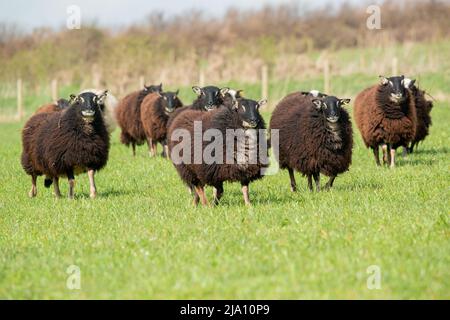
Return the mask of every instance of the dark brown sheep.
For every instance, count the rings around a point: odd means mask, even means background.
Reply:
[[[415,104],[410,89],[414,83],[414,81],[405,82],[404,76],[399,76],[387,78],[380,76],[382,83],[366,89],[359,93],[355,101],[354,112],[355,121],[361,133],[365,145],[373,149],[376,164],[380,166],[379,153],[379,146],[382,145],[383,155],[383,160],[385,164],[390,163],[391,168],[395,166],[395,151],[397,147],[408,145],[413,139],[415,135],[417,121]]]
[[[413,85],[411,91],[415,99],[415,103],[417,118],[416,130],[415,135],[408,148],[408,152],[412,153],[415,147],[428,136],[429,132],[429,127],[431,126],[432,122],[430,113],[433,107],[433,102],[426,99],[425,96],[426,92]]]
[[[162,83],[158,86],[153,85],[149,86],[145,86],[142,90],[131,93],[119,101],[117,108],[115,109],[117,122],[121,129],[121,134],[120,138],[121,142],[127,146],[131,144],[134,157],[136,154],[136,145],[142,145],[147,139],[141,121],[141,103],[148,94],[162,91]]]
[[[170,156],[182,180],[191,188],[195,190],[194,199],[194,205],[198,205],[199,199],[203,205],[207,205],[208,201],[205,194],[204,187],[209,185],[214,187],[214,203],[217,204],[223,194],[223,181],[235,181],[241,183],[243,196],[246,206],[250,204],[248,185],[253,181],[262,177],[262,170],[267,167],[267,149],[259,136],[263,136],[258,130],[266,128],[258,109],[265,101],[256,102],[252,100],[239,98],[233,107],[222,106],[210,112],[203,112],[196,110],[189,110],[181,114],[175,119],[168,132]],[[199,160],[198,155],[195,138],[201,139],[200,146],[201,152]],[[231,135],[227,130],[240,130],[241,137]],[[195,127],[196,123],[201,123],[201,131],[196,134]],[[248,135],[248,140],[244,141],[242,135]],[[212,159],[207,160],[204,155],[211,155]],[[211,151],[211,144],[218,148]],[[244,146],[237,149],[237,145]],[[264,152],[264,159],[260,156]],[[179,136],[180,133],[188,134]]]
[[[84,93],[74,98],[70,106],[61,112],[47,112],[34,115],[27,121],[22,132],[23,150],[21,160],[22,165],[26,173],[32,176],[32,188],[29,195],[33,197],[37,195],[36,180],[38,175],[47,175],[45,186],[49,187],[53,182],[56,197],[60,197],[59,182],[59,177],[66,176],[69,181],[69,199],[74,197],[74,175],[87,171],[89,176],[91,197],[96,197],[96,188],[94,178],[95,173],[107,164],[109,149],[109,135],[106,129],[99,105],[106,96],[106,92],[100,96],[90,93]]]
[[[148,142],[150,156],[155,156],[157,152],[157,143],[161,143],[163,147],[163,156],[167,156],[167,145],[166,141],[167,125],[170,115],[183,105],[178,96],[179,91],[174,92],[170,92],[154,93],[146,96],[141,105],[141,120]]]
[[[278,159],[281,169],[288,169],[292,191],[296,191],[296,184],[294,174],[295,169],[308,177],[308,187],[312,192],[312,177],[316,184],[316,190],[320,191],[320,173],[330,177],[325,187],[331,188],[337,175],[348,170],[351,163],[353,140],[351,123],[347,111],[341,106],[348,103],[351,99],[341,99],[331,96],[316,97],[302,93],[290,94],[278,104],[272,115],[270,123],[270,131],[279,130],[279,147],[272,146],[274,154]]]

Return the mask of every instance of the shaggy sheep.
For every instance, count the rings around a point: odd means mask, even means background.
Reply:
[[[157,86],[156,85],[146,86],[142,90],[131,93],[118,102],[119,103],[116,109],[116,116],[117,122],[121,129],[121,134],[120,138],[121,142],[127,146],[131,144],[134,157],[136,154],[136,145],[142,145],[147,139],[142,125],[140,108],[143,100],[149,93],[162,92],[162,84]]]
[[[60,198],[59,177],[66,176],[69,181],[69,198],[74,198],[74,175],[88,171],[90,186],[90,197],[96,197],[96,188],[94,178],[95,173],[107,164],[109,149],[109,138],[99,106],[106,97],[106,92],[101,95],[96,95],[92,93],[85,93],[73,98],[71,105],[61,112],[45,113],[40,113],[33,116],[27,121],[22,132],[23,150],[21,160],[22,165],[26,173],[32,176],[32,188],[29,195],[33,198],[37,193],[36,182],[37,176],[46,175],[47,179],[45,184],[48,188],[53,181],[55,195]]]
[[[103,105],[100,105],[100,108],[104,117],[105,124],[109,133],[111,133],[117,128],[116,110],[118,103],[117,98],[108,92],[105,100]],[[91,92],[97,95],[101,95],[105,90],[93,89],[87,89],[80,92],[80,93]]]
[[[382,146],[384,163],[390,163],[391,168],[395,166],[395,151],[397,147],[409,144],[413,139],[415,135],[417,121],[415,104],[410,89],[414,83],[414,80],[405,82],[404,76],[398,76],[387,78],[380,76],[381,83],[366,89],[359,93],[355,101],[354,112],[355,121],[361,133],[363,139],[366,146],[372,148],[377,166],[380,165],[379,154],[379,146]]]
[[[167,153],[167,145],[166,141],[167,127],[167,123],[171,114],[177,109],[183,106],[182,102],[178,97],[179,90],[175,92],[170,92],[154,93],[146,96],[141,105],[141,119],[144,131],[148,141],[150,156],[155,156],[157,152],[157,143],[161,143],[163,147],[163,156],[166,157]]]
[[[316,190],[320,192],[320,173],[330,177],[325,187],[331,188],[337,175],[348,170],[351,163],[353,141],[351,124],[348,113],[342,106],[350,102],[350,99],[340,99],[333,96],[312,97],[305,99],[306,95],[300,92],[295,95],[290,95],[279,103],[273,112],[270,122],[270,130],[279,130],[279,147],[273,150],[278,159],[281,169],[288,169],[292,192],[296,191],[296,184],[294,174],[294,169],[307,176],[309,189],[313,191],[312,178],[314,178],[316,185]]]
[[[56,102],[42,106],[35,111],[35,114],[41,113],[52,112],[57,112],[62,110],[68,107],[70,102],[69,100],[64,99],[60,99],[56,101]]]
[[[409,153],[412,153],[414,149],[418,144],[419,142],[424,140],[428,136],[429,132],[429,128],[432,123],[430,113],[433,107],[433,102],[426,99],[425,97],[426,91],[419,89],[416,85],[412,85],[411,91],[415,99],[415,104],[417,117],[416,132],[414,137],[409,147],[407,147]],[[409,84],[410,79],[405,79],[405,82]]]
[[[194,198],[194,206],[201,200],[202,205],[207,205],[208,201],[205,194],[204,187],[209,185],[214,187],[214,204],[218,203],[223,194],[223,181],[236,181],[241,183],[244,200],[246,205],[250,205],[248,184],[253,181],[262,177],[262,169],[266,167],[261,155],[261,142],[259,129],[265,129],[264,122],[258,110],[260,106],[264,104],[266,100],[258,102],[248,99],[238,98],[235,105],[231,108],[224,106],[210,112],[203,112],[195,110],[189,110],[179,115],[174,121],[168,132],[169,142],[169,147],[171,158],[181,178],[189,187],[193,187],[195,191]],[[204,138],[200,144],[202,158],[198,161],[196,151],[196,135],[195,126],[201,123],[201,134]],[[181,132],[189,133],[179,143],[178,139]],[[236,135],[230,135],[230,130],[235,130]],[[209,154],[212,158],[207,160],[204,156]],[[211,150],[211,144],[216,148]],[[267,149],[262,151],[267,155]]]

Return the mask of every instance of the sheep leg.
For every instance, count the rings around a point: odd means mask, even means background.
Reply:
[[[313,191],[312,179],[312,175],[308,175],[308,187],[311,192]]]
[[[57,198],[61,198],[61,194],[59,186],[59,178],[57,177],[53,177],[54,193],[54,194]]]
[[[289,168],[288,170],[290,179],[291,190],[292,192],[296,192],[297,189],[296,184],[294,173],[293,169]]]
[[[208,201],[206,196],[205,191],[203,186],[197,186],[196,185],[195,190],[200,199],[200,201],[203,206],[207,206],[208,205]]]
[[[389,163],[388,146],[385,144],[382,145],[383,157],[383,164],[387,164]]]
[[[223,186],[223,184],[218,184],[220,185],[215,186],[213,190],[214,200],[214,204],[217,205],[218,205],[220,200],[222,196],[224,191]]]
[[[88,169],[88,174],[90,186],[90,198],[95,198],[97,195],[96,187],[95,182],[94,176],[95,174],[95,170],[91,170],[93,169],[89,170]]]
[[[405,158],[407,157],[408,153],[408,148],[407,146],[403,146],[402,157]]]
[[[390,148],[390,168],[394,168],[395,166],[395,155],[396,151],[395,148]]]
[[[32,198],[36,196],[37,194],[37,189],[36,184],[37,176],[33,175],[31,176],[32,180],[32,185],[31,189],[29,193],[29,197]]]
[[[163,143],[162,141],[163,151],[162,155],[165,159],[166,158],[169,156],[169,152],[167,143],[164,141]]]
[[[314,179],[316,186],[316,191],[319,192],[320,192],[320,173],[315,173],[317,174],[313,174]]]
[[[152,146],[151,144],[152,151],[152,155],[155,156],[157,155],[157,143],[152,141]]]
[[[326,183],[325,188],[327,190],[329,190],[333,185],[334,181],[336,177],[337,176],[331,176],[328,182]]]
[[[408,148],[408,152],[411,153],[413,153],[414,148],[416,144],[415,142],[412,142],[410,147]]]
[[[132,149],[133,157],[137,156],[136,155],[136,147],[135,142],[130,143],[132,144]]]
[[[74,193],[75,181],[73,173],[69,173],[67,174],[69,186],[68,197],[70,199],[74,199]]]
[[[248,184],[243,184],[242,187],[242,191],[244,199],[245,204],[246,206],[250,206],[251,205],[249,197],[249,188]]]
[[[379,155],[379,147],[378,145],[372,148],[373,152],[376,163],[377,166],[381,166]]]

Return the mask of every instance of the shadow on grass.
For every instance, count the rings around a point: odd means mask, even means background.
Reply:
[[[107,190],[105,191],[99,191],[98,190],[96,199],[99,199],[113,197],[124,196],[134,194],[132,191],[124,190]],[[75,194],[75,199],[79,198],[80,199],[85,199],[83,198],[89,199],[90,197],[89,193],[85,192],[80,192]]]
[[[450,153],[450,149],[449,149],[445,147],[436,148],[428,149],[423,149],[419,147],[419,148],[414,150],[414,152],[409,156],[419,155],[423,154],[424,155],[431,155],[446,154]]]

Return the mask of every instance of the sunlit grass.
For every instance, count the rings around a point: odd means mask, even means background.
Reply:
[[[148,159],[146,147],[140,147],[136,158],[131,158],[131,151],[118,143],[118,131],[114,133],[108,166],[97,175],[98,198],[90,201],[87,176],[77,177],[76,200],[54,199],[50,190],[44,188],[42,177],[38,182],[38,196],[34,200],[27,197],[31,181],[20,166],[20,124],[1,124],[0,132],[0,298],[244,298],[450,298],[449,139],[450,110],[447,103],[438,103],[433,111],[433,126],[429,137],[416,153],[398,161],[398,166],[393,170],[375,167],[371,152],[364,147],[356,130],[352,165],[349,172],[338,177],[333,190],[317,194],[307,191],[305,178],[297,176],[299,191],[294,194],[290,192],[287,172],[281,172],[250,185],[253,208],[245,208],[238,184],[226,184],[222,203],[217,208],[192,208],[190,196],[170,163],[163,158]],[[66,288],[67,269],[72,264],[81,268],[81,290],[72,291]],[[381,268],[381,290],[367,290],[367,268],[374,264]],[[64,180],[61,191],[67,193],[67,184]]]

